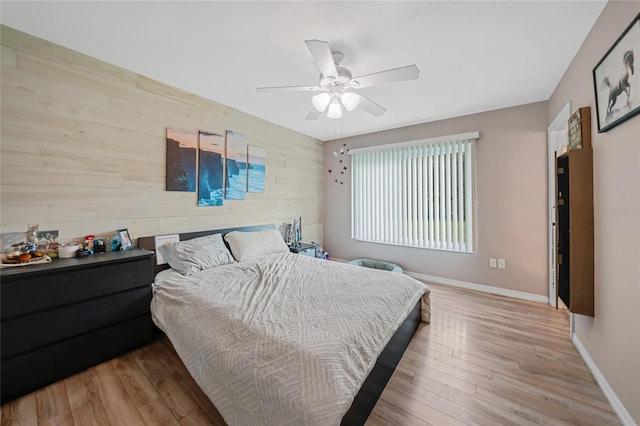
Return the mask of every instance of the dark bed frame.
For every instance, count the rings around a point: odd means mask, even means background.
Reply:
[[[419,300],[413,310],[397,330],[379,356],[372,370],[357,393],[351,406],[342,419],[341,425],[347,426],[364,424],[377,402],[387,383],[415,333],[421,321],[421,304]],[[181,241],[218,233],[225,234],[232,231],[256,231],[268,229],[275,229],[274,225],[270,224],[194,232],[178,234]],[[155,236],[141,237],[138,240],[138,247],[155,252]],[[154,253],[153,260],[155,274],[170,267],[166,264],[157,266]]]

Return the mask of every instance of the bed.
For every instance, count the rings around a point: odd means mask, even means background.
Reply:
[[[421,320],[429,322],[429,290],[425,285],[404,275],[292,254],[275,240],[277,233],[272,225],[186,234],[179,235],[183,245],[194,244],[184,252],[191,257],[200,240],[217,237],[217,244],[225,249],[230,246],[235,258],[212,267],[201,268],[188,263],[186,271],[165,246],[158,250],[174,266],[158,265],[152,304],[153,321],[168,337],[191,374],[230,425],[363,424],[391,375]],[[155,250],[155,238],[139,238],[139,247]],[[270,233],[272,241],[265,245],[256,240]]]

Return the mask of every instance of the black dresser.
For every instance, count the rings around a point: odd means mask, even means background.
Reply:
[[[57,259],[48,264],[8,268],[3,268],[0,273],[1,325],[1,398],[3,403],[131,350],[150,341],[154,329],[150,314],[150,303],[152,292],[153,268],[150,251],[136,249],[122,252],[110,252],[81,258]]]

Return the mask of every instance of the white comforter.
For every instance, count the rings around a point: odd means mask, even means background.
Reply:
[[[263,256],[252,261],[216,267],[185,278],[171,269],[156,276],[151,307],[154,321],[167,335],[191,374],[230,425],[338,425],[385,345],[421,297],[428,303],[428,288],[422,283],[404,275],[286,253]]]

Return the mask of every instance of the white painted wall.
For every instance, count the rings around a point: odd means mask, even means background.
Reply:
[[[399,264],[407,271],[470,283],[485,285],[546,297],[548,293],[547,280],[548,261],[547,256],[547,102],[526,105],[374,133],[327,142],[325,146],[325,169],[335,168],[336,158],[332,153],[345,143],[349,149],[476,131],[481,132],[477,145],[477,253],[470,254],[386,245],[357,241],[350,239],[350,168],[345,175],[343,186],[334,182],[336,175],[325,172],[325,247],[333,257],[344,259],[367,257],[389,260]],[[490,257],[506,259],[506,269],[489,268]]]

